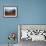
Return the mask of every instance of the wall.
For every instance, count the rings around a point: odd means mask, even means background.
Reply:
[[[16,32],[17,33],[18,32],[17,27],[18,24],[46,24],[46,0],[0,0],[0,44],[7,44],[8,42],[7,35],[8,37],[9,32]],[[4,18],[3,15],[3,7],[5,6],[16,6],[18,9],[18,16],[15,18]],[[16,42],[17,44],[17,39]]]
[[[0,44],[7,44],[9,42],[8,38],[8,34],[11,32],[16,32],[16,36],[18,34],[17,31],[18,33],[17,28],[17,18],[4,18],[3,15],[3,11],[4,13],[3,8],[6,6],[16,6],[17,8],[18,4],[17,5],[18,1],[19,0],[0,0]],[[18,39],[17,37],[15,42],[18,43],[18,42],[17,38]]]

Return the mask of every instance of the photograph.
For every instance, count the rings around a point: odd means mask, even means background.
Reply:
[[[4,7],[4,17],[16,17],[17,15],[17,8],[15,7]]]

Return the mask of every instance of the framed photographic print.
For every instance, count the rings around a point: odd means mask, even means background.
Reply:
[[[16,17],[17,15],[17,8],[15,7],[4,7],[4,17]]]

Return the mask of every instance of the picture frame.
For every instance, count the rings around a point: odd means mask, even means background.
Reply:
[[[16,17],[17,15],[17,7],[13,7],[7,6],[9,7],[4,7],[4,17]]]

